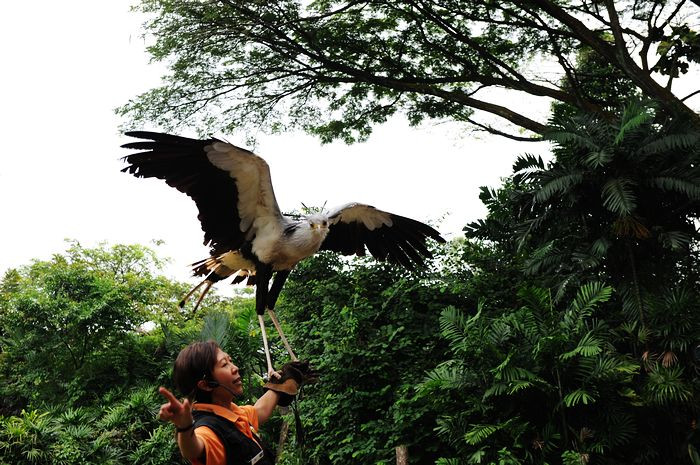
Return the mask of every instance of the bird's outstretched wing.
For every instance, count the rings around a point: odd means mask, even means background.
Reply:
[[[123,158],[129,165],[121,170],[139,177],[153,177],[165,180],[167,184],[190,196],[196,203],[204,236],[204,244],[211,246],[213,254],[239,249],[245,240],[255,233],[255,219],[266,216],[281,216],[271,183],[269,167],[265,161],[253,153],[216,139],[201,140],[154,132],[134,131],[125,135],[147,140],[123,144],[123,148],[143,150]]]
[[[426,258],[433,257],[426,245],[427,238],[431,238],[441,243],[445,241],[435,229],[425,224],[415,220],[379,210],[371,206],[357,203],[351,203],[335,209],[329,213],[329,232],[321,246],[321,250],[331,250],[347,255],[355,254],[364,255],[366,247],[375,258],[399,264],[406,268],[411,269],[418,265],[423,265]]]

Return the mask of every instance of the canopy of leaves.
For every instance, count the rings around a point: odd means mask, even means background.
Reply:
[[[118,109],[135,126],[154,123],[165,127],[196,126],[203,132],[261,128],[274,131],[297,126],[328,141],[339,138],[349,142],[366,138],[374,126],[400,111],[414,124],[426,118],[450,119],[520,140],[529,140],[531,136],[504,131],[490,121],[504,122],[537,136],[545,132],[546,124],[516,106],[499,102],[520,102],[523,94],[558,102],[604,117],[608,112],[603,98],[585,83],[601,78],[578,63],[582,50],[609,67],[647,98],[658,100],[666,113],[686,115],[697,129],[700,125],[696,112],[672,92],[674,81],[694,67],[700,55],[695,25],[700,8],[681,1],[518,1],[497,2],[477,0],[328,1],[254,1],[184,2],[169,0],[142,0],[139,9],[147,14],[146,35],[156,39],[148,49],[154,60],[166,62],[170,70],[162,85],[145,93]],[[509,98],[497,98],[492,89],[507,90]],[[657,84],[656,77],[666,77],[665,85]]]

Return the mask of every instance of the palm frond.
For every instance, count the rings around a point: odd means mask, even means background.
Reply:
[[[502,425],[472,425],[472,428],[463,436],[466,442],[471,445],[476,445],[482,442],[491,435],[495,432],[501,429]]]
[[[700,134],[696,133],[687,133],[685,134],[670,134],[654,140],[640,147],[635,153],[639,155],[650,155],[667,152],[674,152],[680,150],[685,150],[690,149],[700,142]]]
[[[652,120],[654,116],[654,112],[650,105],[642,102],[632,101],[625,109],[621,118],[621,122],[619,130],[614,142],[615,145],[619,145],[629,132],[639,128],[646,123]]]
[[[592,151],[585,157],[583,161],[586,166],[593,168],[598,168],[603,166],[609,163],[613,158],[613,153],[605,148],[600,149]]]
[[[517,185],[531,180],[534,173],[544,170],[545,166],[541,157],[526,153],[526,154],[518,156],[513,166],[513,182]]]
[[[219,346],[226,349],[229,338],[229,328],[230,324],[229,317],[225,312],[218,312],[209,314],[205,317],[203,327],[200,333],[200,340],[204,341],[211,340],[216,341]]]
[[[591,245],[589,251],[595,256],[601,258],[606,255],[608,250],[612,244],[607,238],[603,237],[595,240]]]
[[[581,183],[583,179],[583,174],[577,171],[569,172],[555,169],[544,173],[541,177],[543,183],[539,190],[536,191],[533,200],[538,203],[543,203],[550,199],[556,194],[562,194],[566,192],[571,188]]]
[[[685,250],[691,242],[691,236],[685,233],[678,231],[666,231],[658,234],[658,238],[661,243],[666,247],[673,250]]]
[[[632,188],[633,184],[631,180],[624,178],[615,178],[607,181],[602,189],[603,205],[609,210],[621,216],[626,215],[631,215],[636,208],[636,196]]]
[[[451,345],[461,345],[466,338],[471,327],[480,319],[483,307],[483,302],[479,302],[477,306],[477,313],[469,317],[462,311],[451,306],[444,309],[441,313],[439,321],[442,336],[448,340]]]
[[[590,151],[599,151],[601,148],[592,138],[587,135],[582,135],[573,131],[569,131],[562,128],[561,130],[556,130],[545,133],[544,138],[553,142],[560,146],[574,147],[586,149]]]
[[[602,341],[594,336],[593,330],[585,334],[574,349],[560,355],[560,360],[566,360],[579,355],[585,357],[591,357],[601,353],[602,351]]]
[[[622,411],[615,411],[614,414],[606,416],[607,421],[606,436],[607,441],[612,446],[616,447],[623,446],[630,443],[637,435],[637,428],[633,417],[629,413]]]
[[[686,195],[689,199],[694,200],[700,199],[700,181],[693,179],[685,179],[669,176],[658,176],[660,177],[655,177],[649,180],[649,183],[653,186],[657,187],[665,191],[671,191]]]
[[[677,365],[670,367],[655,365],[649,374],[644,387],[645,393],[650,402],[661,406],[671,404],[677,402],[688,402],[692,397],[692,389],[683,381],[683,368]]]
[[[532,310],[535,314],[539,313],[542,314],[549,311],[551,305],[551,301],[549,291],[545,289],[530,286],[519,289],[517,295],[525,303],[526,307]]]
[[[427,372],[423,380],[419,386],[422,389],[431,389],[435,388],[440,389],[458,389],[464,386],[463,368],[455,361],[451,360],[442,363],[435,368]]]
[[[572,304],[572,310],[576,313],[575,318],[580,319],[590,315],[591,311],[601,302],[606,302],[610,299],[612,292],[612,288],[600,282],[591,282],[581,286],[576,295]]]
[[[563,399],[564,404],[568,407],[572,407],[577,405],[582,404],[586,405],[594,403],[596,400],[594,396],[590,393],[583,389],[579,388],[567,394]]]
[[[532,170],[537,169],[541,170],[545,168],[544,162],[540,156],[536,156],[532,154],[526,153],[522,155],[519,155],[513,165],[513,172],[517,173],[524,170]]]

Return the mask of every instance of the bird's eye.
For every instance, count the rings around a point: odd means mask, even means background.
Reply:
[[[327,226],[327,221],[323,221],[322,224],[323,226]]]

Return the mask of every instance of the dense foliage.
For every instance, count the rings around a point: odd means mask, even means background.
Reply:
[[[367,259],[348,260],[324,253],[304,262],[291,277],[278,307],[294,347],[321,371],[321,382],[306,387],[296,407],[299,418],[290,413],[272,418],[262,433],[286,464],[392,463],[398,446],[406,446],[411,463],[472,464],[698,464],[700,400],[698,221],[700,137],[679,122],[662,120],[654,106],[633,101],[619,111],[619,120],[596,120],[561,111],[552,122],[555,157],[549,164],[527,155],[520,158],[502,187],[481,192],[489,212],[486,218],[465,228],[468,237],[435,250],[436,258],[429,270],[407,272]],[[175,306],[186,287],[157,276],[158,258],[141,246],[85,248],[76,243],[64,254],[6,273],[0,286],[2,428],[0,432],[0,463],[181,463],[169,425],[157,422],[158,385],[170,386],[170,367],[178,350],[192,340],[215,338],[234,355],[244,372],[246,395],[240,402],[252,402],[259,393],[264,368],[251,300],[207,297],[202,314],[191,318]],[[277,360],[283,352],[272,340]]]
[[[136,120],[171,125],[197,122],[199,129],[299,125],[326,140],[362,138],[393,113],[404,110],[412,121],[445,117],[504,133],[473,119],[473,109],[495,114],[552,142],[552,160],[522,154],[501,186],[481,190],[489,215],[465,228],[465,237],[438,249],[430,269],[408,272],[362,258],[349,259],[323,254],[303,262],[291,276],[278,307],[293,347],[322,373],[319,383],[305,387],[293,413],[277,414],[262,431],[283,464],[386,464],[396,461],[396,447],[407,448],[410,463],[510,465],[663,464],[700,465],[700,125],[697,113],[671,90],[675,81],[700,59],[698,38],[691,26],[697,7],[680,1],[586,2],[383,1],[379,2],[191,2],[144,0],[141,8],[153,16],[146,27],[154,36],[153,57],[170,61],[172,73],[165,84],[122,108]],[[264,365],[251,300],[208,297],[195,317],[176,308],[187,286],[158,277],[159,258],[141,245],[85,248],[74,242],[66,253],[4,273],[0,288],[0,463],[120,463],[181,464],[170,426],[156,420],[158,384],[171,387],[171,364],[179,349],[194,339],[215,339],[232,354],[245,375],[245,404],[259,396]],[[517,109],[491,104],[481,91],[494,86],[558,100],[546,125]],[[560,68],[556,80],[545,75],[547,58]],[[284,355],[273,337],[273,350],[279,362]]]
[[[395,446],[408,444],[414,461],[428,464],[440,455],[440,443],[433,439],[436,414],[426,400],[419,397],[415,388],[427,370],[446,356],[446,343],[440,340],[436,317],[446,305],[466,306],[457,274],[468,275],[464,269],[449,270],[444,266],[445,273],[407,273],[390,266],[369,261],[348,262],[332,255],[323,255],[304,264],[287,287],[281,307],[287,321],[293,329],[294,343],[322,372],[322,383],[308,387],[301,408],[305,422],[304,458],[310,463],[353,463],[362,464],[389,463],[395,460]]]
[[[0,287],[0,392],[2,400],[0,415],[0,463],[63,464],[145,463],[150,464],[181,463],[170,426],[158,421],[155,414],[162,401],[156,390],[160,384],[172,389],[171,368],[174,358],[183,346],[196,339],[216,339],[225,347],[239,354],[241,367],[245,372],[246,402],[260,394],[260,378],[255,376],[262,361],[257,352],[257,334],[248,327],[253,309],[247,299],[229,300],[209,298],[206,311],[194,319],[178,310],[177,303],[187,287],[156,275],[161,261],[146,247],[122,245],[86,248],[74,242],[65,254],[6,272]]]

